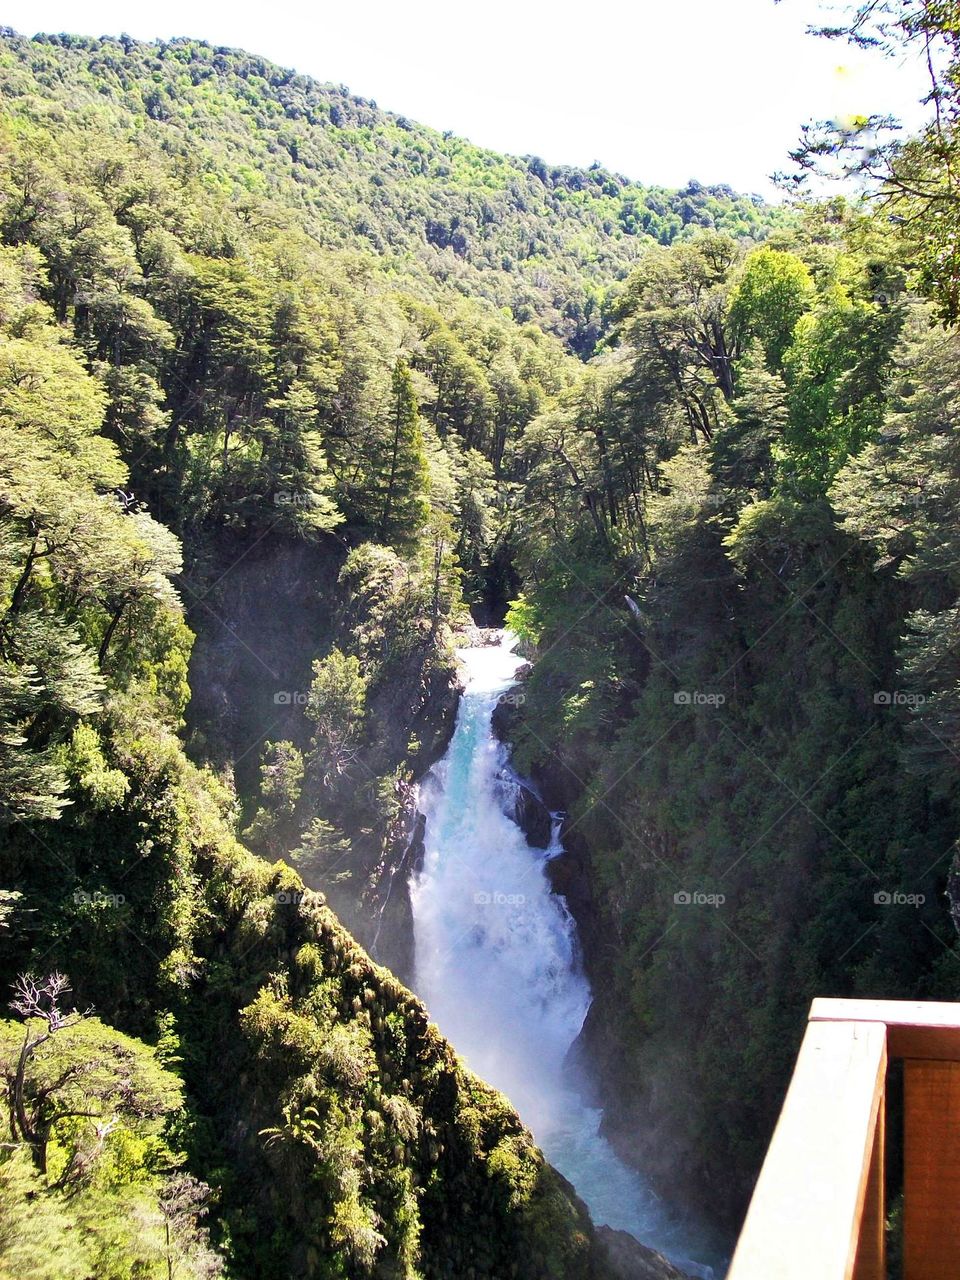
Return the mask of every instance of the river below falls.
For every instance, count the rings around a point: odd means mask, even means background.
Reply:
[[[685,1266],[710,1254],[700,1235],[673,1217],[637,1171],[622,1162],[600,1131],[601,1113],[571,1081],[565,1060],[582,1026],[592,997],[580,960],[575,924],[562,898],[552,892],[545,864],[560,846],[543,851],[529,847],[523,832],[505,812],[512,784],[506,748],[492,735],[491,715],[524,661],[513,652],[506,632],[499,645],[458,650],[465,686],[449,751],[422,783],[419,807],[426,816],[425,853],[421,871],[411,880],[415,949],[415,987],[433,1018],[469,1067],[509,1097],[551,1163],[574,1185],[597,1223],[626,1231]]]

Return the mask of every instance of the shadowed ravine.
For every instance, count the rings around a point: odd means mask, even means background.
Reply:
[[[415,986],[437,1023],[474,1071],[503,1091],[532,1130],[549,1160],[571,1181],[588,1206],[595,1222],[625,1231],[691,1269],[690,1258],[704,1259],[707,1251],[694,1233],[673,1220],[640,1175],[622,1162],[599,1131],[602,1111],[588,1105],[565,1071],[566,1057],[582,1026],[592,997],[580,963],[575,924],[562,899],[552,892],[544,864],[557,849],[531,849],[518,825],[504,813],[506,749],[491,733],[491,714],[522,663],[505,635],[500,645],[459,650],[466,685],[448,752],[423,783],[420,806],[426,817],[423,869],[411,884],[416,954]]]

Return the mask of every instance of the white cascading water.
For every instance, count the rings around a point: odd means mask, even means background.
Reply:
[[[512,650],[508,632],[499,645],[458,650],[466,678],[455,730],[446,755],[422,783],[420,806],[426,817],[423,869],[411,882],[415,946],[415,986],[434,1020],[473,1071],[508,1096],[552,1164],[573,1184],[597,1223],[626,1231],[677,1260],[703,1255],[638,1174],[621,1161],[600,1132],[601,1111],[588,1105],[564,1072],[565,1059],[584,1022],[591,996],[579,959],[575,925],[562,899],[552,892],[544,863],[560,849],[533,850],[517,824],[502,811],[507,753],[491,732],[491,715],[523,662]],[[697,1274],[711,1275],[709,1267],[696,1266]]]

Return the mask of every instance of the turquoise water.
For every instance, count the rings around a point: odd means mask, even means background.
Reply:
[[[491,714],[523,661],[510,650],[508,637],[500,646],[460,650],[466,684],[448,753],[422,785],[420,807],[427,817],[423,868],[411,884],[416,955],[415,986],[431,1015],[473,1071],[507,1094],[549,1159],[577,1189],[597,1223],[620,1229],[679,1260],[706,1256],[701,1240],[674,1220],[640,1174],[622,1162],[600,1132],[601,1110],[588,1106],[563,1069],[567,1054],[583,1025],[591,994],[580,963],[575,925],[562,899],[552,893],[545,867],[550,854],[529,847],[521,830],[502,810],[506,751],[490,731]]]

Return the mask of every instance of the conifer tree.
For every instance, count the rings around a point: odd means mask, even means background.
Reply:
[[[409,542],[415,538],[426,517],[427,506],[424,494],[428,479],[427,463],[419,420],[419,410],[409,367],[405,361],[398,359],[392,376],[391,401],[386,456],[382,466],[382,505],[377,527],[379,537],[388,542]]]

